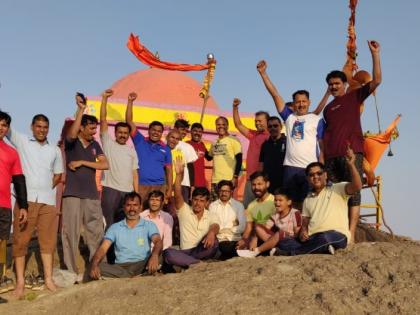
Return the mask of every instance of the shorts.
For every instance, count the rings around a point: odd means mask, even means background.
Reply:
[[[289,194],[291,198],[294,202],[303,202],[307,195],[309,191],[309,186],[305,172],[305,168],[296,167],[290,166],[284,166],[283,175],[283,187]]]
[[[343,182],[343,181],[350,182],[352,180],[350,171],[347,165],[346,158],[344,157],[336,157],[325,160],[325,170],[327,171],[328,179],[334,183]],[[356,153],[355,165],[362,180],[363,177],[363,153]],[[361,202],[361,196],[360,192],[356,192],[349,200],[348,205],[351,206],[360,206]]]
[[[8,240],[10,236],[11,227],[12,221],[12,212],[10,208],[8,208],[0,207],[0,240]]]

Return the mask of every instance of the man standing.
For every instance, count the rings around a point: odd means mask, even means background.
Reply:
[[[198,158],[197,154],[193,147],[188,143],[183,141],[188,133],[189,127],[189,122],[183,119],[177,119],[174,124],[174,129],[180,132],[181,138],[176,147],[178,149],[182,151],[184,158],[185,167],[184,172],[184,176],[182,184],[182,190],[184,199],[189,203],[191,191],[192,182],[193,184],[195,175],[194,170],[194,163]]]
[[[4,142],[4,138],[7,134],[9,130],[11,122],[11,116],[5,112],[0,111],[0,256],[3,258],[1,262],[3,264],[2,281],[5,279],[6,253],[7,240],[9,240],[12,221],[11,200],[10,184],[13,183],[16,194],[16,201],[19,209],[16,211],[14,220],[19,228],[24,227],[27,221],[28,211],[28,207],[26,185],[19,158],[18,152],[13,148]],[[23,294],[23,289],[14,292],[19,298]],[[7,300],[0,298],[0,303],[5,303]]]
[[[310,103],[309,92],[305,90],[298,90],[293,95],[293,100],[294,112],[289,109],[268,76],[266,72],[267,65],[265,61],[260,61],[257,66],[257,69],[260,74],[267,89],[274,101],[276,107],[281,117],[285,123],[286,129],[287,144],[285,160],[284,161],[283,186],[290,192],[296,208],[302,209],[302,203],[309,190],[308,184],[306,180],[305,171],[306,166],[312,162],[319,161],[323,162],[323,144],[322,140],[324,128],[324,122],[319,116],[312,113],[308,113]]]
[[[232,197],[234,188],[231,181],[222,180],[218,183],[217,188],[219,198],[210,204],[209,209],[210,214],[215,218],[219,224],[220,229],[217,235],[217,238],[219,242],[219,250],[222,254],[220,258],[223,260],[237,256],[236,249],[237,242],[241,239],[246,223],[245,213],[243,205]]]
[[[101,277],[120,278],[127,278],[136,276],[141,274],[147,269],[150,274],[154,274],[158,270],[159,262],[159,256],[162,250],[162,241],[159,235],[158,229],[154,223],[140,217],[141,205],[141,200],[139,194],[134,191],[125,195],[124,199],[124,211],[127,219],[113,224],[107,231],[101,245],[98,249],[93,257],[91,264],[90,275],[92,279],[100,279]],[[112,244],[115,244],[116,263],[112,265],[101,261]]]
[[[173,178],[172,171],[172,159],[170,149],[166,144],[161,141],[164,128],[163,124],[157,121],[153,121],[149,125],[148,133],[149,137],[145,138],[137,129],[133,121],[133,103],[137,97],[137,93],[129,93],[126,112],[126,122],[131,126],[131,135],[139,161],[139,193],[142,200],[147,200],[148,195],[151,191],[156,190],[164,191],[165,177],[166,174],[166,186],[165,199],[168,200],[172,193]]]
[[[52,279],[53,259],[53,254],[56,246],[58,223],[58,215],[56,207],[56,185],[60,182],[63,171],[63,162],[61,152],[58,147],[49,143],[47,138],[49,129],[49,120],[44,114],[38,114],[33,117],[31,125],[32,133],[32,137],[28,137],[10,128],[7,136],[10,142],[15,146],[19,153],[25,175],[29,205],[28,212],[28,221],[26,225],[19,227],[19,208],[15,207],[14,214],[15,218],[13,233],[13,256],[15,261],[16,277],[17,281],[15,292],[18,297],[23,295],[24,285],[25,257],[27,253],[28,245],[35,229],[37,230],[42,262],[44,271],[44,278],[45,286],[51,291],[55,291],[56,287]]]
[[[283,171],[284,167],[283,165],[285,156],[286,148],[286,136],[281,132],[282,126],[281,122],[279,118],[275,116],[271,116],[268,120],[268,128],[270,135],[269,139],[264,142],[262,146],[259,158],[260,164],[260,170],[267,174],[270,182],[269,192],[272,193],[283,186]]]
[[[362,162],[363,164],[364,140],[361,126],[360,113],[360,107],[363,102],[380,84],[382,79],[380,63],[380,46],[378,42],[374,41],[368,41],[368,45],[371,52],[373,65],[373,79],[365,85],[359,88],[346,93],[346,85],[347,79],[345,73],[338,71],[333,71],[328,74],[326,78],[329,90],[334,99],[326,107],[324,111],[324,118],[326,122],[326,128],[324,137],[325,149],[325,166],[329,179],[334,182],[349,181],[351,178],[351,173],[345,161],[345,148],[350,144],[356,155],[356,167],[361,177],[363,173]],[[361,196],[359,191],[349,200],[349,206],[350,228],[352,243],[354,240],[356,227],[359,220]]]
[[[183,198],[181,190],[181,185],[184,168],[184,163],[178,158],[175,164],[176,177],[174,186],[175,200],[175,207],[178,213],[179,224],[180,228],[180,250],[172,248],[167,249],[164,253],[165,262],[170,265],[186,268],[192,264],[199,263],[201,260],[213,258],[216,253],[218,244],[216,236],[219,230],[219,226],[216,220],[210,214],[207,208],[209,201],[210,193],[206,187],[199,187],[195,189],[192,194],[191,206],[188,205]]]
[[[103,214],[106,221],[107,228],[121,219],[121,215],[124,196],[129,192],[135,191],[138,192],[138,162],[137,155],[134,149],[128,146],[127,142],[130,136],[131,126],[124,122],[118,122],[115,126],[115,141],[111,138],[108,132],[108,124],[106,119],[107,113],[107,99],[113,95],[113,91],[109,89],[103,92],[100,115],[100,136],[104,152],[109,164],[109,170],[104,171],[104,178],[102,182],[103,187],[102,192],[101,205]]]
[[[207,149],[205,145],[202,140],[202,136],[204,129],[201,123],[193,123],[191,127],[191,140],[187,141],[195,150],[198,158],[194,163],[194,180],[193,187],[207,187],[207,184],[205,176],[205,159],[211,160]]]
[[[243,125],[241,121],[238,108],[241,102],[237,97],[233,101],[233,118],[235,126],[243,136],[249,140],[249,144],[247,152],[246,164],[247,174],[247,181],[245,187],[243,201],[245,209],[254,198],[251,187],[249,176],[259,169],[259,158],[262,144],[269,138],[269,133],[267,129],[267,125],[269,114],[263,111],[258,111],[255,115],[255,124],[256,130],[252,130]]]
[[[233,182],[235,188],[238,187],[238,179],[242,164],[242,152],[241,143],[234,137],[229,135],[228,130],[228,121],[226,117],[221,116],[216,119],[216,131],[218,135],[218,139],[211,146],[209,155],[213,157],[212,191],[212,199],[217,200],[217,195],[216,191],[218,182],[222,180],[228,180]]]
[[[104,170],[108,169],[108,162],[98,142],[94,140],[94,135],[96,134],[98,121],[94,116],[82,114],[86,107],[86,100],[82,94],[78,93],[76,97],[76,103],[78,107],[75,120],[68,131],[65,141],[65,155],[67,164],[66,173],[66,183],[63,195],[62,234],[62,238],[64,261],[68,270],[73,272],[78,273],[76,261],[76,252],[78,249],[81,227],[81,222],[84,226],[85,234],[85,241],[89,249],[91,259],[99,246],[103,236],[103,225],[102,214],[98,192],[95,180],[95,174],[96,170]]]

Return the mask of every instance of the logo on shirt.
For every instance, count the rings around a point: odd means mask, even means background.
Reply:
[[[291,136],[294,140],[299,141],[304,139],[304,125],[305,121],[296,120],[293,125],[291,132]]]
[[[91,151],[93,156],[96,156],[97,154],[97,152],[95,148],[92,148]]]
[[[331,111],[333,111],[339,108],[340,106],[341,108],[341,104],[338,104],[336,105],[332,107],[331,106]]]
[[[166,154],[166,151],[164,149],[160,149],[161,152],[165,154]]]
[[[144,242],[145,243],[143,238],[138,238],[137,240],[137,244],[140,246],[144,246]]]
[[[226,153],[226,146],[228,146],[224,143],[216,143],[213,147],[213,155],[225,155]]]

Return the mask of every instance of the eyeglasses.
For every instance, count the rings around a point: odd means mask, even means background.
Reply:
[[[320,171],[316,172],[310,173],[307,175],[310,177],[314,177],[315,175],[320,176],[322,176],[324,173],[324,171]]]
[[[279,124],[275,124],[273,125],[268,125],[268,128],[272,129],[273,128],[277,128],[281,126]]]

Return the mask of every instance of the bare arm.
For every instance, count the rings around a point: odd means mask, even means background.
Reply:
[[[138,193],[139,191],[139,185],[138,170],[136,169],[137,170],[133,170],[133,187],[134,191]]]
[[[202,242],[204,244],[204,248],[212,248],[214,245],[216,238],[217,233],[218,235],[219,230],[219,226],[216,222],[209,227],[209,230]]]
[[[380,46],[378,42],[371,40],[373,41],[368,41],[368,45],[371,52],[372,58],[373,67],[372,74],[372,80],[370,83],[370,91],[372,94],[375,90],[380,84],[382,80],[381,68],[380,61]]]
[[[154,273],[158,270],[159,266],[159,256],[162,251],[163,247],[163,243],[161,238],[158,234],[154,234],[151,240],[154,246],[148,261],[147,268],[149,273],[152,274]]]
[[[100,112],[100,133],[106,133],[108,129],[108,124],[106,119],[107,115],[107,106],[108,98],[112,96],[113,95],[113,91],[110,89],[108,89],[102,93],[102,98]]]
[[[89,274],[91,278],[95,279],[99,279],[101,276],[100,270],[99,268],[99,264],[102,260],[106,254],[108,250],[112,244],[109,240],[105,239],[95,253],[92,259],[91,264],[91,269]]]
[[[169,165],[165,166],[165,175],[166,173],[167,184],[165,196],[166,200],[170,200],[169,199],[171,196],[173,188],[173,165]],[[182,178],[181,181],[182,183]]]
[[[345,186],[345,190],[348,195],[352,195],[357,192],[361,190],[362,186],[362,182],[358,171],[355,165],[355,155],[351,148],[349,147],[348,146],[347,152],[346,161],[349,168],[352,180],[352,181]]]
[[[282,112],[285,106],[285,103],[282,97],[281,97],[273,83],[271,81],[266,71],[267,66],[266,62],[263,60],[257,64],[257,69],[260,74],[264,84],[268,92],[269,92],[272,97],[278,112]]]
[[[183,160],[181,157],[177,157],[174,164],[176,176],[175,178],[174,189],[175,207],[177,210],[181,209],[185,202],[183,198],[181,186],[182,181],[184,173],[184,165]],[[171,173],[171,177],[172,179],[172,175]]]
[[[310,219],[310,217],[308,217],[302,216],[302,226],[300,230],[299,237],[302,242],[306,241],[309,238],[308,233],[308,227]]]
[[[235,127],[236,127],[243,136],[248,137],[250,131],[249,128],[248,128],[242,124],[240,117],[238,108],[241,102],[240,99],[236,98],[233,101],[233,118]]]
[[[101,155],[97,157],[97,161],[94,162],[82,160],[70,161],[72,162],[68,163],[68,167],[73,171],[82,166],[88,167],[91,168],[98,170],[107,170],[109,167],[107,159],[105,155]]]
[[[54,188],[60,183],[62,178],[62,174],[61,173],[59,174],[54,174],[52,182],[52,188]]]
[[[129,94],[127,103],[126,114],[126,120],[127,124],[129,124],[131,128],[131,135],[134,135],[136,131],[136,126],[133,121],[133,103],[136,98],[137,98],[137,94],[133,92]]]
[[[324,159],[325,161],[324,154],[324,141],[322,139],[318,139],[319,149],[320,149],[319,156],[319,162],[323,163],[324,165]]]
[[[69,129],[66,135],[67,139],[76,139],[78,135],[80,129],[82,117],[86,106],[81,97],[77,95],[76,98],[76,103],[78,107],[76,114],[75,119],[73,123]]]
[[[312,113],[318,115],[322,113],[324,108],[326,105],[328,101],[330,94],[328,87],[324,95],[316,108]]]

